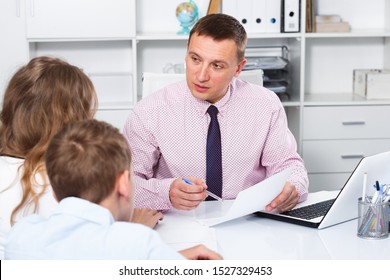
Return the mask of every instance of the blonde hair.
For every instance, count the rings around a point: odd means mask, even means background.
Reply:
[[[2,111],[0,117],[0,153],[21,157],[25,159],[21,176],[21,184],[23,188],[23,195],[20,202],[13,211],[11,217],[11,224],[14,223],[15,216],[24,206],[33,205],[36,213],[39,199],[49,185],[45,178],[44,154],[53,135],[67,123],[93,118],[97,107],[97,98],[93,84],[86,74],[79,68],[57,58],[47,57],[35,57],[17,71],[11,79],[5,92]],[[41,174],[44,181],[42,190],[34,189],[34,178],[37,173]]]

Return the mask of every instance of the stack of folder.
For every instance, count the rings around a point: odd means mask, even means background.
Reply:
[[[350,26],[348,22],[342,20],[340,16],[332,14],[331,15],[325,14],[327,15],[318,14],[320,15],[315,15],[315,0],[306,0],[306,32],[350,32]]]
[[[260,69],[264,71],[263,83],[264,87],[268,88],[277,94],[281,101],[289,101],[288,84],[288,72],[287,67],[289,62],[288,59],[288,48],[285,46],[270,46],[268,47],[248,47],[246,53],[247,64],[245,66],[243,70],[245,71],[248,70]]]
[[[315,21],[314,4],[314,0],[306,0],[306,32],[315,32],[316,30]]]

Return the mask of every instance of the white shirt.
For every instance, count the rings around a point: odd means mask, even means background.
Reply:
[[[20,175],[19,168],[23,166],[25,160],[23,159],[5,156],[0,156],[0,259],[4,259],[4,244],[6,236],[11,227],[10,220],[11,214],[15,207],[18,205],[22,198],[22,187],[20,181]],[[53,195],[50,185],[40,199],[37,213],[45,217],[48,217],[54,207],[58,204]],[[33,205],[24,207],[16,216],[16,221],[23,217],[33,213]],[[40,175],[36,175],[34,188],[39,192],[42,188],[42,179]]]
[[[31,215],[23,219],[14,225],[8,236],[6,243],[5,252],[6,259],[129,259],[145,260],[150,259],[184,259],[184,257],[162,241],[157,232],[143,225],[127,222],[115,222],[110,211],[101,206],[79,198],[71,197],[62,200],[48,220],[38,215]]]

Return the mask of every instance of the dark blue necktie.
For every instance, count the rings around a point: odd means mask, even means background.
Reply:
[[[212,104],[207,111],[211,118],[207,136],[206,155],[206,183],[209,191],[222,198],[222,159],[221,142],[221,138],[220,129],[217,117],[218,113],[218,109]],[[215,200],[209,196],[206,200]]]

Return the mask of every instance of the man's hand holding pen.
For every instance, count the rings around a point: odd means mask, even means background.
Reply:
[[[177,209],[184,210],[190,210],[196,208],[208,195],[206,192],[207,186],[204,180],[200,178],[192,177],[185,177],[191,184],[190,184],[183,180],[183,178],[178,178],[173,181],[170,187],[169,196],[173,207]]]

